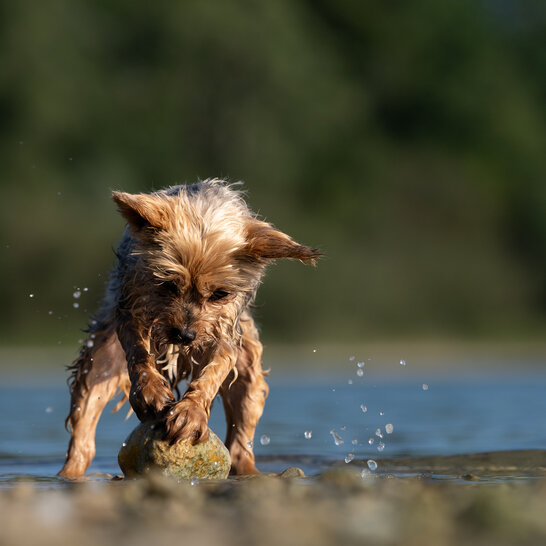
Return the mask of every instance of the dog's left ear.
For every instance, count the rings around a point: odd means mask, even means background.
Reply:
[[[169,212],[166,205],[165,199],[159,196],[147,194],[131,194],[123,192],[114,191],[112,197],[117,206],[119,211],[126,220],[131,229],[136,233],[138,233],[145,228],[167,229],[169,225]]]
[[[323,255],[318,249],[305,246],[296,242],[283,232],[277,230],[266,222],[252,219],[248,224],[247,229],[247,245],[245,249],[247,254],[256,259],[272,260],[282,258],[296,259],[305,262],[309,262],[314,265],[316,260]]]

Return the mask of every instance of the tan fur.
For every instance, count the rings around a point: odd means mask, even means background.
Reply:
[[[276,258],[291,258],[314,263],[321,253],[292,241],[290,237],[255,217],[244,202],[241,192],[219,180],[209,180],[190,186],[179,186],[151,194],[130,194],[114,191],[113,198],[128,223],[128,229],[118,249],[118,263],[113,272],[103,308],[91,325],[89,339],[72,368],[71,386],[72,406],[67,422],[72,434],[66,463],[59,475],[70,477],[82,476],[94,456],[94,435],[97,421],[104,406],[121,388],[140,420],[158,419],[164,428],[166,438],[173,443],[187,438],[195,443],[205,440],[212,401],[218,392],[223,398],[228,428],[226,444],[232,454],[232,471],[237,474],[257,473],[251,447],[256,425],[261,415],[268,391],[261,365],[262,348],[249,310],[267,265]],[[176,399],[177,384],[185,378],[190,384],[181,400]]]

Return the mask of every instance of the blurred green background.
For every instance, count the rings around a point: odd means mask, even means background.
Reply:
[[[259,294],[256,312],[266,343],[364,343],[369,340],[430,339],[542,339],[546,330],[546,3],[542,0],[441,0],[387,1],[318,0],[149,2],[89,0],[16,1],[0,3],[0,292],[0,341],[4,346],[73,344],[101,297],[123,223],[110,199],[110,190],[145,191],[212,176],[245,181],[250,206],[299,241],[324,249],[326,256],[315,269],[288,262],[273,266]],[[78,300],[72,296],[76,288],[87,289]]]

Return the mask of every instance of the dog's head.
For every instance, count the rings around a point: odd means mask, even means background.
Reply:
[[[238,322],[242,312],[254,298],[267,264],[279,258],[288,258],[313,263],[321,255],[319,251],[297,243],[288,236],[253,215],[242,198],[242,193],[218,180],[211,180],[188,186],[178,186],[151,194],[133,194],[114,192],[113,197],[121,214],[125,217],[134,240],[133,253],[137,258],[137,272],[131,287],[131,294],[139,300],[130,302],[131,307],[144,314],[144,321],[150,329],[153,343],[161,346],[173,344],[189,348],[205,348],[221,342],[237,343],[239,335]]]

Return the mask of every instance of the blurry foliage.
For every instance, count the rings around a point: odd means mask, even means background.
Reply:
[[[373,336],[540,334],[546,323],[546,4],[541,0],[416,0],[412,2],[336,0],[258,2],[209,0],[202,2],[54,1],[43,3],[22,0],[0,4],[0,173],[1,185],[1,342],[54,342],[73,337],[100,299],[123,224],[109,198],[110,189],[142,191],[213,176],[246,181],[251,206],[300,241],[322,247],[327,255],[316,270],[289,263],[275,265],[259,295],[257,315],[267,341],[366,340]],[[75,287],[89,287],[73,310]]]

